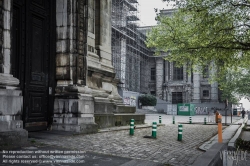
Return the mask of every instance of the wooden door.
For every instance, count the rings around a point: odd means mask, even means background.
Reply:
[[[13,48],[12,55],[12,72],[15,77],[19,78],[20,82],[20,86],[23,92],[24,101],[23,106],[23,114],[24,128],[30,131],[46,129],[50,119],[48,118],[52,115],[53,105],[52,99],[53,101],[54,70],[55,59],[53,54],[55,54],[54,47],[54,32],[53,27],[55,30],[53,14],[54,1],[48,0],[14,0],[13,8],[12,47]]]

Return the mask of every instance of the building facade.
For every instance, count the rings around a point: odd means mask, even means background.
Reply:
[[[117,84],[120,81],[115,78],[114,68],[112,64],[111,45],[111,12],[112,0],[106,0],[0,0],[0,8],[1,12],[0,19],[0,86],[0,137],[1,143],[16,142],[21,142],[27,139],[27,131],[32,131],[43,130],[52,126],[54,130],[60,130],[87,133],[96,132],[99,125],[96,120],[100,114],[108,114],[113,117],[115,112],[123,113],[123,101],[117,90]],[[107,125],[112,125],[116,121],[112,121]],[[131,112],[133,108],[125,108]]]
[[[149,62],[149,56],[154,54],[151,50],[147,48],[145,44],[146,36],[145,34],[141,33],[139,25],[139,17],[138,4],[137,0],[113,0],[112,3],[112,59],[113,65],[116,72],[116,78],[121,81],[119,85],[119,91],[122,96],[124,91],[129,91],[141,93],[149,93],[149,88],[148,88],[150,73],[148,66]]]
[[[197,113],[203,112],[205,114],[213,109],[220,109],[224,108],[224,103],[220,103],[220,93],[217,82],[209,83],[209,77],[216,71],[212,63],[210,64],[202,70],[192,71],[189,74],[185,65],[180,68],[176,66],[175,62],[170,62],[163,59],[167,56],[167,53],[162,52],[160,56],[154,56],[153,49],[146,48],[145,57],[147,57],[146,63],[143,70],[141,70],[140,76],[144,78],[143,82],[146,82],[146,87],[147,87],[145,91],[131,90],[139,93],[143,92],[154,95],[160,99],[162,103],[162,109],[164,106],[164,111],[167,112],[175,105],[179,103],[193,103],[196,105]],[[152,26],[146,26],[144,27],[137,27],[137,30],[142,37],[140,38],[145,48],[146,34],[151,31]],[[172,8],[167,10],[161,10],[160,13],[161,15],[170,16],[174,11]],[[113,58],[117,55],[112,52]],[[138,38],[136,38],[137,43],[140,43]],[[144,87],[141,85],[140,90]],[[147,73],[147,74],[143,76],[141,75]],[[129,55],[124,54],[128,57]]]

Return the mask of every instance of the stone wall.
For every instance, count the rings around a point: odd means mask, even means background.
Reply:
[[[182,92],[183,99],[183,103],[191,103],[189,102],[198,103],[209,102],[217,103],[218,101],[218,83],[214,83],[210,84],[208,78],[203,78],[201,71],[200,73],[197,66],[197,70],[193,72],[193,75],[187,73],[187,67],[183,65],[183,80],[173,80],[173,67],[174,67],[172,62],[168,62],[163,60],[162,57],[156,57],[155,59],[156,71],[156,96],[170,103],[172,102],[172,92]],[[209,96],[205,97],[204,95],[203,97],[203,93],[204,89],[209,91]],[[212,66],[212,70],[209,71],[210,75],[214,74],[217,70],[213,67]],[[152,85],[154,85],[152,81],[151,83],[151,92],[153,88]],[[164,62],[165,64],[165,72],[163,72],[164,68]],[[148,67],[151,69],[152,65]],[[165,78],[165,83],[164,80],[164,76]],[[151,58],[152,62],[153,58]]]

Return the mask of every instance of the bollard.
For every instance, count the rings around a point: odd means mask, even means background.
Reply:
[[[161,125],[162,120],[160,115],[159,118],[159,122]]]
[[[173,124],[175,124],[175,116],[173,116]]]
[[[221,143],[222,143],[222,117],[219,113],[218,115],[218,142]]]
[[[134,119],[131,119],[130,122],[130,135],[134,135]]]
[[[190,115],[189,119],[189,123],[192,124],[192,117]]]
[[[182,141],[182,133],[183,127],[182,129],[182,124],[179,124],[178,127],[178,141]]]
[[[157,132],[157,123],[155,122],[153,122],[152,129],[152,137],[155,138],[156,138]]]
[[[204,125],[206,125],[206,116],[204,119]]]

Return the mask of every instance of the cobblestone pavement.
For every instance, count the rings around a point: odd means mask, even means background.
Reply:
[[[130,136],[128,130],[116,131],[101,133],[87,135],[83,135],[69,136],[59,137],[54,140],[45,140],[47,139],[35,140],[37,142],[69,148],[73,149],[89,151],[113,155],[117,156],[133,158],[135,159],[150,160],[156,162],[164,163],[168,163],[175,166],[182,166],[191,165],[195,161],[197,157],[203,153],[203,152],[197,149],[199,145],[209,139],[217,133],[217,125],[195,125],[183,124],[183,141],[181,142],[177,141],[178,124],[168,124],[168,125],[159,127],[157,129],[157,139],[144,138],[142,137],[147,135],[151,136],[152,128],[135,129],[135,136]]]

